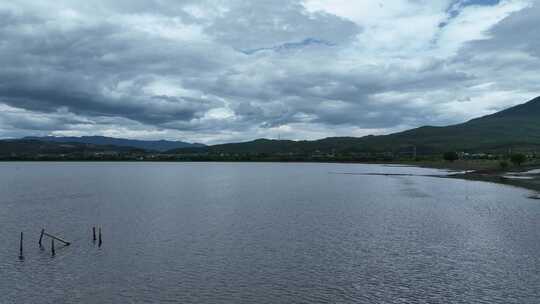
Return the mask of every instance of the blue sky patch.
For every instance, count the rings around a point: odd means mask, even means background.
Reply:
[[[443,28],[447,25],[449,20],[450,20],[458,16],[463,8],[469,6],[479,5],[480,6],[492,6],[497,5],[502,1],[498,0],[457,0],[452,3],[449,7],[447,11],[449,15],[448,21],[442,22],[443,23],[439,24],[439,28]]]

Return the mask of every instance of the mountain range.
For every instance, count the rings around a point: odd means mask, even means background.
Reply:
[[[420,154],[434,154],[449,151],[482,152],[504,152],[511,148],[517,149],[534,150],[540,147],[540,96],[528,102],[493,114],[474,119],[464,123],[443,127],[425,126],[398,133],[377,136],[353,137],[334,137],[311,141],[297,141],[260,139],[248,142],[217,145],[187,150],[211,153],[237,153],[241,154],[258,153],[298,153],[331,152],[343,153],[368,152],[405,152],[415,150]],[[185,152],[185,149],[173,151],[177,153]]]
[[[506,153],[509,149],[535,151],[540,148],[540,96],[528,102],[493,114],[478,118],[459,124],[442,127],[426,126],[388,135],[357,137],[334,137],[311,141],[303,141],[258,139],[254,141],[207,146],[200,144],[192,144],[179,141],[144,141],[96,136],[74,137],[29,137],[20,139],[0,140],[0,156],[19,154],[29,155],[38,154],[83,153],[104,151],[122,153],[181,155],[294,155],[334,154],[351,155],[361,153],[392,153],[393,155],[413,152],[422,155],[440,154],[446,151],[483,152]]]
[[[98,145],[83,143],[65,143],[42,141],[31,139],[9,139],[0,141],[0,158],[4,159],[12,157],[18,159],[34,158],[35,156],[42,155],[80,155],[91,153],[102,153],[106,152],[123,153],[145,153],[145,151],[143,150],[130,147],[123,147],[102,145]]]
[[[181,141],[176,141],[158,140],[152,141],[127,139],[98,136],[67,137],[58,137],[49,136],[45,137],[25,137],[26,140],[34,140],[46,142],[67,143],[77,143],[107,146],[128,147],[141,149],[149,151],[155,151],[162,152],[174,149],[203,147],[206,145],[194,143],[194,144]]]

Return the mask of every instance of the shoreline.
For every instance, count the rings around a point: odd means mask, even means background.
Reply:
[[[517,187],[529,190],[535,192],[531,194],[530,198],[536,199],[540,199],[540,176],[532,176],[526,179],[516,178],[512,178],[504,177],[505,173],[513,173],[508,171],[503,173],[495,173],[476,171],[472,172],[452,174],[447,177],[448,178],[461,179],[465,180],[489,182]]]
[[[476,181],[481,181],[507,185],[529,190],[534,192],[529,198],[540,199],[540,173],[526,174],[532,170],[540,170],[540,164],[537,162],[529,163],[522,166],[509,168],[505,170],[498,167],[498,161],[460,161],[455,163],[437,162],[427,162],[415,164],[419,167],[438,169],[444,169],[456,172],[444,177],[449,178]],[[414,163],[406,163],[411,165]]]

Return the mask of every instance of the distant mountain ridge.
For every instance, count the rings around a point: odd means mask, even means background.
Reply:
[[[90,153],[144,153],[144,150],[130,147],[123,147],[104,145],[98,145],[83,143],[64,143],[44,141],[29,139],[7,139],[5,140],[0,140],[0,158],[7,157],[11,155],[20,156],[23,158],[32,158],[38,155],[55,155],[59,156],[65,154],[73,154],[82,155]]]
[[[311,141],[258,139],[254,141],[207,146],[182,142],[161,141],[147,141],[113,138],[98,136],[74,137],[29,137],[22,139],[0,140],[0,156],[22,155],[26,157],[42,154],[57,155],[68,153],[76,155],[94,153],[137,155],[135,157],[147,156],[152,160],[157,155],[163,159],[205,159],[216,160],[239,159],[279,159],[312,160],[339,154],[344,159],[361,159],[368,155],[381,154],[395,156],[416,153],[420,155],[440,154],[447,151],[502,153],[512,150],[540,151],[540,96],[526,103],[506,109],[496,113],[468,121],[464,123],[443,127],[426,126],[388,135],[356,137],[334,137]]]
[[[64,137],[46,136],[48,137],[28,137],[22,138],[28,140],[36,140],[45,142],[66,143],[79,143],[106,146],[127,147],[136,148],[145,150],[162,152],[174,149],[185,148],[191,148],[204,147],[205,145],[201,144],[178,141],[157,140],[155,141],[137,140],[116,138],[101,136]]]
[[[247,154],[270,153],[278,154],[295,153],[302,154],[323,152],[328,153],[391,152],[416,151],[421,154],[433,154],[448,151],[463,151],[474,152],[505,151],[511,148],[517,148],[533,150],[540,149],[540,96],[528,102],[493,114],[474,119],[464,123],[443,127],[426,126],[388,135],[356,137],[335,137],[312,141],[301,141],[258,139],[250,142],[225,144],[193,149],[180,149],[170,152],[179,153],[184,153],[188,151],[195,153],[230,153]]]

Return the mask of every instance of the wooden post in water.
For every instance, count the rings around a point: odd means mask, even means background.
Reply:
[[[44,235],[61,242],[64,243],[65,246],[69,246],[70,244],[70,242],[64,240],[58,237],[52,235],[45,232],[43,232]]]
[[[20,250],[19,259],[23,260],[22,259],[24,258],[23,253],[23,232],[21,232],[20,237]]]
[[[51,242],[51,255],[54,256],[55,256],[55,249],[54,240],[52,237]]]
[[[100,226],[99,229],[99,236],[98,247],[101,247],[102,243],[102,230]]]
[[[42,229],[41,232],[39,240],[39,247],[42,248],[42,242],[43,236],[45,232],[45,229]]]
[[[96,242],[96,230],[95,225],[92,229],[93,233],[93,242]]]

